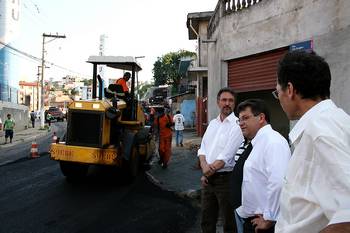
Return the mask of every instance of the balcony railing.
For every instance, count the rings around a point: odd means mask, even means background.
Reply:
[[[225,0],[223,1],[225,6],[224,11],[226,14],[229,13],[236,11],[242,10],[243,8],[247,8],[261,1],[262,0]]]
[[[214,13],[209,23],[208,30],[208,37],[210,38],[212,34],[215,30],[219,22],[221,17],[229,14],[237,12],[254,5],[262,1],[263,0],[219,0]]]

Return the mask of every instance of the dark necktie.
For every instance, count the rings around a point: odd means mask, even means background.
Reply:
[[[242,197],[241,192],[243,177],[243,172],[244,164],[249,155],[253,148],[251,143],[246,140],[241,145],[236,153],[235,158],[234,156],[235,162],[236,162],[233,170],[231,184],[232,190],[232,196],[231,194],[232,200],[232,204],[234,209],[238,208],[241,204],[241,199]]]

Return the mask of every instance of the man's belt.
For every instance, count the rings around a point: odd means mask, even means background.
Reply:
[[[223,171],[221,172],[217,172],[215,173],[211,176],[209,178],[221,177],[226,176],[232,174],[232,171]]]

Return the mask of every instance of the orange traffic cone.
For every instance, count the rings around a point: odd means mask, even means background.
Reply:
[[[55,131],[53,134],[52,141],[52,143],[57,143],[57,139],[58,139]]]
[[[40,157],[38,153],[38,146],[35,140],[32,142],[31,149],[31,154],[30,158],[36,158]]]

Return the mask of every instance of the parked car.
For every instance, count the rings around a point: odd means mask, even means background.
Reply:
[[[45,111],[45,121],[47,118],[47,113],[50,113],[52,117],[53,120],[62,121],[64,121],[65,116],[63,112],[57,107],[49,107],[49,109]]]

